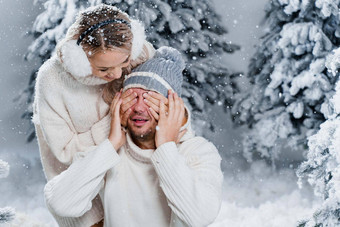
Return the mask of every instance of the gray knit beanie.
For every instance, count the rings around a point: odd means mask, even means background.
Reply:
[[[146,90],[150,90],[155,91],[167,97],[169,89],[175,91],[180,97],[183,90],[181,90],[183,79],[182,71],[183,71],[185,67],[185,63],[179,51],[175,49],[170,47],[165,46],[157,49],[154,57],[137,67],[128,75],[125,78],[123,86],[123,91],[124,91],[130,88],[142,88]]]

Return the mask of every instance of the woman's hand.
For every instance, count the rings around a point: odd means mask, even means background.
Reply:
[[[144,101],[148,106],[150,108],[153,110],[152,113],[154,118],[158,121],[159,117],[160,109],[160,103],[163,102],[165,110],[165,112],[168,112],[168,99],[162,95],[156,92],[150,91],[147,92],[143,94],[144,100]]]
[[[121,125],[124,127],[126,127],[128,118],[132,110],[131,108],[137,101],[136,96],[137,98],[137,94],[131,89],[129,89],[122,93],[122,104],[120,110]]]
[[[184,103],[182,99],[178,97],[176,93],[169,91],[168,98],[168,111],[166,111],[165,105],[162,99],[160,102],[159,107],[159,115],[158,124],[156,130],[155,140],[156,148],[167,142],[173,141],[176,142],[183,136],[186,130],[180,131],[185,114]],[[154,109],[150,108],[150,112],[154,115],[157,114]]]
[[[112,102],[110,107],[111,119],[111,127],[109,135],[109,139],[117,152],[121,146],[125,144],[126,140],[126,135],[121,125],[120,112],[120,108],[122,103],[121,92],[117,92]]]
[[[159,108],[161,100],[164,104],[165,110],[165,112],[168,112],[168,99],[162,95],[156,92],[149,91],[149,92],[143,94],[144,100],[145,103],[149,106],[150,110],[152,110],[154,111],[150,111],[157,122],[159,118],[159,112],[160,112]],[[187,121],[188,116],[184,107],[184,105],[183,104],[184,112],[184,116],[182,122],[182,127]],[[182,100],[177,94],[176,94],[179,99]],[[171,90],[168,90],[168,92],[172,92],[173,93]]]

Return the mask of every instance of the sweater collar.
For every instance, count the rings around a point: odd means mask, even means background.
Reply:
[[[133,141],[129,133],[126,133],[127,140],[126,147],[127,153],[134,159],[142,163],[147,164],[151,164],[151,157],[155,150],[153,149],[142,149],[137,146]]]

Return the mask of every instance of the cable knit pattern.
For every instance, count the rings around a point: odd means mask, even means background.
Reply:
[[[78,217],[91,208],[91,199],[99,192],[103,202],[105,214],[104,221],[104,227],[125,226],[174,227],[193,226],[197,227],[206,226],[214,221],[219,211],[221,203],[221,194],[223,177],[220,167],[221,159],[215,146],[211,143],[200,137],[187,136],[187,140],[177,145],[173,142],[165,143],[155,150],[143,150],[134,144],[128,134],[127,143],[117,153],[108,140],[93,150],[81,154],[67,170],[47,183],[45,190],[45,197],[49,207],[53,213]]]

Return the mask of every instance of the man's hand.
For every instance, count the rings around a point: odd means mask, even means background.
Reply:
[[[159,115],[158,124],[156,128],[155,142],[156,148],[167,142],[173,141],[176,142],[183,136],[186,131],[186,129],[180,133],[180,129],[182,125],[183,119],[185,114],[184,103],[182,99],[178,97],[178,95],[169,90],[168,99],[168,111],[166,111],[165,105],[162,99],[159,105]],[[154,109],[150,108],[150,111],[153,115],[157,114]]]
[[[116,151],[126,142],[126,135],[121,125],[120,112],[120,108],[122,103],[121,92],[117,92],[112,102],[110,107],[111,119],[111,127],[109,135],[109,139]]]
[[[132,110],[131,108],[137,101],[136,96],[137,98],[137,94],[130,89],[129,89],[122,93],[122,104],[120,110],[121,125],[124,127],[126,127],[128,118]]]

